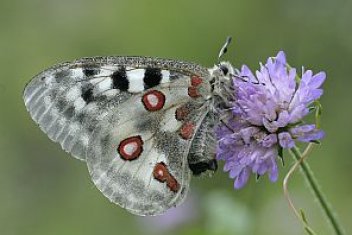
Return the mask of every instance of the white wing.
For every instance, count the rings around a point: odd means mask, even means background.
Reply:
[[[138,215],[153,215],[162,213],[169,208],[182,202],[189,188],[190,174],[187,158],[194,136],[208,110],[207,98],[210,92],[210,83],[202,81],[201,76],[206,80],[209,75],[208,71],[200,66],[179,61],[156,59],[144,57],[108,57],[104,58],[88,58],[55,66],[37,75],[26,87],[24,93],[25,104],[33,119],[52,140],[61,144],[62,148],[77,158],[86,161],[93,181],[99,190],[113,202]]]

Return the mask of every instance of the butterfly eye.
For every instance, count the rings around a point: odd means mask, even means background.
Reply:
[[[229,70],[227,66],[225,65],[220,65],[220,69],[225,76],[228,74]]]

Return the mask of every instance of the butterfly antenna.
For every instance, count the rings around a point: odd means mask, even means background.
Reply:
[[[218,64],[220,64],[220,60],[223,55],[227,52],[227,49],[232,40],[232,37],[230,36],[228,36],[226,40],[219,53],[218,58]]]

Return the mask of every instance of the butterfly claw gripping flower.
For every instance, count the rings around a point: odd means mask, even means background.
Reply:
[[[253,74],[245,64],[233,79],[235,98],[231,105],[231,113],[217,128],[216,132],[218,140],[217,153],[217,159],[225,161],[224,170],[229,172],[230,177],[235,179],[234,188],[242,188],[247,182],[251,172],[260,176],[268,173],[270,181],[276,181],[278,177],[278,172],[276,160],[279,154],[280,148],[289,149],[295,146],[295,141],[308,142],[319,140],[324,137],[324,132],[316,128],[315,124],[306,124],[301,120],[309,113],[310,107],[314,101],[320,98],[323,93],[321,87],[326,77],[324,71],[314,75],[311,70],[303,71],[301,80],[297,82],[297,70],[288,66],[284,52],[279,52],[275,58],[269,58],[266,64],[260,66],[260,70]]]

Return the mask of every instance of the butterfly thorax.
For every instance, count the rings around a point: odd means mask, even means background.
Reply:
[[[217,166],[214,153],[216,144],[214,133],[215,124],[218,123],[224,110],[226,110],[229,106],[229,100],[231,100],[232,89],[231,74],[233,74],[233,69],[230,63],[222,62],[218,65],[215,65],[213,68],[209,69],[209,83],[207,84],[209,89],[205,90],[202,94],[206,101],[207,112],[195,134],[188,157],[188,163],[194,175],[212,175],[217,168]]]
[[[234,72],[232,65],[228,62],[220,62],[220,64],[219,65],[215,65],[213,68],[209,69],[209,71],[211,78],[210,82],[212,89],[211,87],[212,95],[212,101],[213,105],[212,106],[215,110],[215,112],[220,112],[218,111],[226,108],[229,107],[229,101],[232,100],[233,93],[232,76]]]

